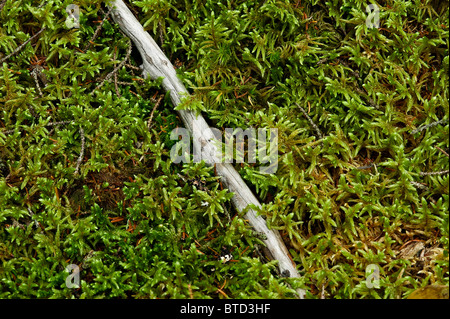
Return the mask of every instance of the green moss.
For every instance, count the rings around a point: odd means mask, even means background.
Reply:
[[[229,194],[204,163],[176,164],[170,163],[170,130],[182,124],[161,85],[161,81],[143,80],[137,66],[143,62],[134,49],[127,64],[107,81],[103,81],[127,55],[128,43],[110,17],[97,29],[108,10],[101,1],[78,1],[81,12],[79,29],[66,29],[66,8],[72,1],[6,1],[0,13],[0,61],[41,29],[47,29],[0,65],[0,298],[253,298],[294,298],[294,288],[306,288],[308,298],[406,298],[416,288],[432,283],[448,285],[449,132],[448,77],[448,6],[431,1],[385,1],[380,4],[380,29],[366,27],[366,2],[342,0],[323,3],[316,1],[133,1],[131,8],[173,63],[192,96],[179,107],[201,111],[216,128],[277,128],[279,133],[278,171],[271,175],[260,175],[257,164],[234,165],[264,205],[259,210],[271,228],[279,230],[303,278],[293,280],[278,275],[276,263],[260,257],[261,239],[231,205]],[[65,286],[67,264],[81,266],[81,289],[69,289]],[[371,263],[380,268],[380,288],[367,288],[365,269]],[[33,76],[41,65],[47,83]],[[226,263],[219,258],[228,251],[234,258]],[[317,128],[324,136],[318,139]]]

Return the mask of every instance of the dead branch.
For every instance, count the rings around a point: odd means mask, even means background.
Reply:
[[[449,170],[442,170],[444,171],[428,172],[419,172],[420,175],[423,176],[437,175],[441,175],[448,174],[449,172]]]
[[[79,131],[81,139],[81,148],[79,156],[77,160],[77,163],[74,175],[78,175],[79,173],[79,169],[84,156],[85,146],[85,137],[83,128],[80,125]]]
[[[31,41],[35,38],[39,36],[46,28],[47,27],[44,27],[34,35],[27,40],[22,44],[17,47],[14,51],[5,57],[0,60],[0,64],[7,60],[11,57],[15,55],[19,52]]]
[[[152,110],[147,124],[148,129],[149,131],[152,125],[152,121],[154,114],[155,111],[157,107],[158,107],[162,100],[164,96],[165,95],[161,95],[159,99],[156,102]]]
[[[112,70],[101,82],[91,93],[91,95],[93,95],[95,91],[102,87],[107,80],[108,82],[115,73],[126,63],[129,58],[131,54],[132,49],[132,45],[131,41],[129,41],[127,51],[125,58],[121,61],[119,65]]]
[[[321,139],[323,138],[323,134],[316,124],[314,122],[309,116],[305,110],[299,105],[296,103],[295,103],[296,105],[301,111],[308,120],[310,124],[315,130],[320,140]]]
[[[91,46],[100,33],[101,30],[104,23],[107,19],[111,12],[112,8],[110,8],[106,13],[100,24],[98,25],[92,37],[88,42],[83,51],[85,51],[86,52]]]
[[[432,127],[440,124],[444,124],[448,122],[448,118],[444,119],[443,119],[430,123],[431,124],[422,125],[409,133],[412,135],[413,135],[417,133]]]

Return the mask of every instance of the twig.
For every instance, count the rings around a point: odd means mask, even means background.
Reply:
[[[308,120],[313,128],[314,128],[320,140],[321,139],[323,138],[323,135],[319,128],[317,126],[309,116],[305,110],[299,105],[296,103],[295,103],[297,107],[298,107]]]
[[[120,92],[119,94],[118,83],[118,79],[117,72],[115,72],[114,75],[114,84],[116,93],[119,98],[121,97]],[[115,61],[116,59],[116,53],[117,47],[115,47],[113,58],[114,60]],[[113,65],[116,65],[116,62],[113,63],[115,64]]]
[[[15,218],[11,218],[13,222],[12,226],[15,227],[20,227],[21,229],[25,229],[24,225],[18,222]]]
[[[165,95],[161,95],[159,99],[156,101],[154,106],[151,112],[149,119],[147,123],[147,127],[150,132],[150,130],[153,124],[152,123],[153,116],[156,109],[159,105],[162,100],[162,99],[164,96]],[[141,156],[139,160],[141,163],[144,158],[145,152],[149,151],[147,150],[145,150],[144,155]],[[181,177],[181,176],[179,173],[178,175]],[[183,180],[185,179],[182,176]]]
[[[90,94],[93,95],[95,91],[102,87],[106,81],[109,81],[112,76],[124,65],[129,58],[131,54],[132,49],[132,45],[131,40],[129,40],[128,47],[125,59],[106,76],[102,81]]]
[[[45,127],[50,127],[60,125],[64,125],[74,122],[72,121],[60,121],[58,122],[50,122],[45,125]],[[15,129],[11,129],[11,130],[0,131],[2,133],[6,135],[7,135],[11,134],[15,132]]]
[[[445,171],[429,172],[420,172],[418,173],[422,176],[437,175],[441,175],[448,174],[449,172],[449,170],[443,170]]]
[[[157,107],[158,107],[164,96],[165,95],[161,95],[160,97],[155,104],[150,115],[150,117],[147,124],[148,130],[150,130],[150,129],[152,125],[151,125],[154,114],[155,111]]]
[[[45,1],[37,7],[39,9],[45,6],[48,2],[49,1]]]
[[[410,183],[417,188],[425,190],[429,190],[429,188],[427,186],[417,182],[413,181],[410,182]]]
[[[27,207],[28,212],[29,212],[32,219],[33,220],[36,227],[37,228],[39,228],[39,222],[35,219],[33,218],[34,214],[32,210],[29,208],[31,207]]]
[[[356,169],[362,170],[364,169],[368,169],[374,166],[374,163],[370,163],[369,165],[357,167]]]
[[[38,78],[38,72],[40,72],[40,71],[37,67],[32,70],[31,74],[35,82],[36,87],[38,91],[39,96],[42,97],[43,95],[40,86]]]
[[[50,122],[45,125],[47,126],[51,126],[64,125],[69,124],[74,122],[72,121],[60,121],[58,122]]]
[[[448,157],[449,157],[449,154],[445,151],[439,147],[437,146],[434,147],[439,150]]]
[[[320,299],[326,299],[325,296],[325,283],[323,283],[322,286],[320,297]]]
[[[354,87],[354,88],[358,94],[359,93],[361,96],[365,96],[367,100],[367,103],[371,106],[379,110],[380,109],[379,105],[375,103],[373,99],[368,95],[367,90],[366,92],[359,87]]]
[[[320,65],[328,61],[328,58],[324,58],[320,60],[316,63],[316,65]]]
[[[178,177],[180,177],[186,184],[187,180],[184,176],[179,173],[177,173]]]
[[[231,224],[231,216],[226,207],[225,203],[223,203],[222,206],[224,210],[225,215],[228,219],[229,224]]]
[[[2,133],[5,135],[7,135],[11,134],[15,132],[15,129],[10,130],[0,131]]]
[[[345,67],[349,69],[352,76],[353,75],[357,80],[357,82],[358,86],[354,86],[355,91],[367,100],[366,102],[371,106],[379,110],[380,108],[378,104],[369,96],[367,90],[363,87],[362,86],[360,82],[361,78],[360,74],[358,70],[354,70],[342,57],[338,57],[338,61]],[[316,63],[316,65],[320,65],[325,63],[330,59],[326,58],[323,58]]]
[[[85,51],[86,52],[91,46],[100,33],[100,32],[105,21],[112,11],[112,6],[106,13],[100,24],[97,27],[92,37],[88,42],[83,51]]]
[[[78,175],[79,173],[79,168],[83,159],[84,155],[85,145],[85,137],[83,128],[80,125],[79,131],[81,138],[81,149],[80,154],[77,160],[77,163],[74,175]]]
[[[132,65],[128,63],[126,63],[125,66],[132,69],[137,71],[141,71],[142,70],[138,67]]]
[[[126,85],[130,86],[134,84],[131,82],[117,81],[117,84],[122,85]]]
[[[344,60],[342,59],[344,58],[340,57],[338,59],[341,64],[342,64],[349,69],[350,69],[350,73],[358,80],[360,80],[360,75],[358,70],[353,70],[349,64]]]
[[[164,37],[163,30],[161,22],[158,22],[159,35],[161,44],[161,49],[164,44]]]
[[[424,130],[434,126],[448,122],[448,118],[444,119],[443,119],[433,122],[432,123],[420,126],[416,129],[410,132],[412,133],[409,134],[413,135]]]
[[[357,93],[366,98],[368,104],[378,110],[380,109],[379,105],[370,97],[366,89],[361,85],[360,81],[361,79],[360,74],[358,70],[353,70],[353,69],[342,57],[338,57],[338,61],[345,67],[349,68],[350,69],[350,73],[357,79],[356,83],[359,85],[354,87],[354,88]]]
[[[11,57],[19,52],[31,41],[35,38],[39,36],[46,28],[47,27],[44,27],[34,35],[27,40],[22,44],[17,47],[14,51],[5,57],[0,60],[0,64],[7,60]]]

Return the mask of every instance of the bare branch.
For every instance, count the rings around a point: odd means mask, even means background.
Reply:
[[[413,135],[424,130],[434,126],[448,122],[448,117],[447,119],[443,119],[433,122],[429,124],[423,125],[412,131],[411,132],[410,134]]]
[[[65,125],[74,122],[72,121],[60,121],[58,122],[50,122],[45,125],[45,127],[49,127],[61,125]],[[7,135],[11,134],[15,132],[15,129],[11,129],[11,130],[0,131],[2,133],[6,135]],[[30,111],[31,113],[31,110]]]
[[[128,46],[126,56],[123,61],[108,74],[103,80],[90,94],[93,95],[95,91],[102,87],[106,81],[109,81],[114,74],[124,65],[131,55],[132,47],[131,39],[128,44]]]
[[[160,97],[155,104],[150,115],[150,117],[147,124],[148,129],[150,130],[153,117],[155,111],[157,107],[158,107],[164,96],[165,95],[161,95]]]
[[[427,186],[417,182],[413,181],[410,182],[410,183],[417,188],[425,190],[429,190],[429,188]]]
[[[301,111],[308,120],[310,124],[315,130],[320,140],[321,139],[323,138],[323,134],[322,133],[318,127],[314,122],[309,116],[305,110],[299,105],[296,103],[295,103],[296,105]]]
[[[120,98],[121,94],[120,96],[118,85],[118,79],[117,72],[115,72],[114,75],[114,84],[116,93],[119,98]],[[117,52],[116,53],[117,47],[115,47],[114,53],[113,57],[114,61],[116,60],[116,56]],[[116,62],[114,62],[114,66],[116,63]]]
[[[78,175],[79,173],[79,169],[84,156],[85,146],[85,137],[83,128],[80,125],[79,131],[81,138],[81,150],[78,158],[77,161],[76,169],[75,170],[74,175]]]
[[[448,157],[449,157],[449,154],[445,151],[439,147],[437,146],[435,146],[435,148],[442,152],[442,153]]]
[[[46,28],[47,27],[44,27],[34,35],[27,40],[22,44],[17,47],[14,51],[7,56],[0,60],[0,64],[1,64],[5,61],[19,52],[31,41],[35,38],[39,36]]]
[[[449,170],[443,170],[445,171],[429,172],[420,172],[418,173],[422,176],[437,175],[441,175],[448,174],[449,172]]]
[[[91,47],[95,40],[98,36],[99,35],[103,25],[106,20],[110,14],[112,10],[112,8],[108,8],[110,9],[108,10],[100,24],[98,25],[92,37],[88,42],[83,51],[87,52],[86,51]]]

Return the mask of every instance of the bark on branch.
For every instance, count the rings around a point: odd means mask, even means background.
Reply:
[[[117,0],[110,3],[113,7],[112,16],[123,32],[130,38],[138,49],[143,59],[143,75],[153,79],[164,78],[162,85],[169,94],[174,105],[180,104],[182,99],[188,96],[188,92],[177,76],[174,67],[153,39],[134,16],[122,0]],[[216,173],[228,189],[234,193],[232,202],[238,211],[243,211],[251,203],[261,208],[260,203],[231,164],[225,163],[217,163],[215,156],[216,149],[213,143],[215,137],[205,120],[201,115],[196,116],[194,112],[187,110],[179,110],[178,112],[183,122],[190,133],[201,137],[193,141],[194,147],[201,151],[202,158],[207,164],[216,163]],[[264,234],[266,238],[264,242],[273,258],[277,260],[281,275],[288,277],[300,277],[298,272],[278,231],[268,228],[264,219],[253,210],[249,209],[245,217],[256,231]],[[299,296],[302,300],[305,295],[304,289],[296,289]]]

